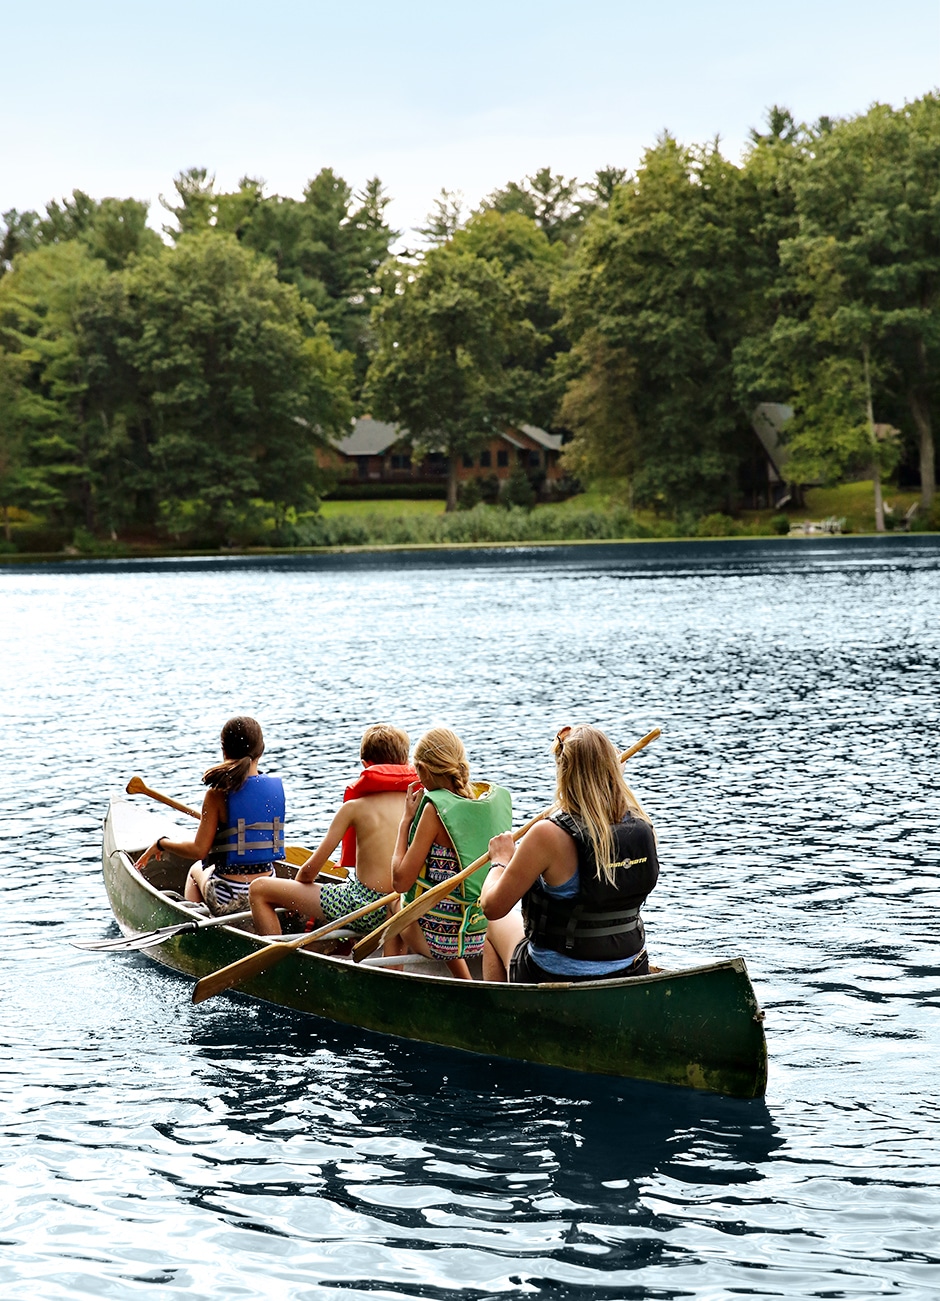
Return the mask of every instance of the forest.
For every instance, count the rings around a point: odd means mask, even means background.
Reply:
[[[407,428],[417,449],[471,454],[497,425],[531,423],[565,436],[564,464],[573,482],[621,484],[624,503],[678,520],[738,509],[743,469],[755,453],[751,413],[759,402],[787,403],[795,413],[783,431],[792,482],[832,484],[851,478],[918,486],[920,527],[937,527],[935,436],[940,390],[940,95],[933,93],[898,108],[878,104],[857,117],[800,124],[787,109],[772,108],[738,163],[724,157],[719,140],[687,146],[665,133],[648,148],[635,172],[609,166],[585,183],[544,169],[495,191],[469,211],[460,195],[443,191],[410,246],[386,219],[389,197],[377,177],[358,190],[324,167],[297,199],[270,193],[253,177],[224,193],[206,168],[183,171],[162,203],[161,233],[148,226],[149,203],[135,198],[92,198],[79,190],[38,212],[9,210],[0,225],[0,549],[59,549],[71,540],[167,538],[208,545],[291,539],[334,484],[319,452],[362,412]]]

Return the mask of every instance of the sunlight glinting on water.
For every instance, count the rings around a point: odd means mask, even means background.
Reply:
[[[98,564],[2,571],[5,895],[0,1124],[0,1293],[14,1298],[139,1297],[479,1297],[543,1293],[559,1298],[936,1297],[940,1266],[937,1248],[937,906],[940,900],[936,747],[940,717],[940,548],[934,538],[880,542],[680,544],[170,564]],[[766,1102],[745,1103],[688,1091],[563,1073],[385,1039],[231,996],[192,1007],[189,983],[139,956],[90,955],[68,947],[70,937],[106,934],[112,923],[100,876],[100,832],[108,796],[138,772],[153,787],[195,805],[225,717],[250,712],[264,724],[268,766],[288,787],[289,841],[316,844],[354,772],[362,727],[382,717],[411,731],[445,721],[464,736],[474,773],[510,786],[519,823],[552,796],[551,736],[566,721],[595,721],[622,747],[657,725],[663,737],[630,764],[629,779],[657,825],[663,875],[645,910],[651,958],[668,967],[742,954],[766,1012],[771,1076]]]

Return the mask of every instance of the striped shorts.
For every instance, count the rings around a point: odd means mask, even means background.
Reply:
[[[229,879],[214,873],[206,882],[204,892],[205,901],[211,913],[216,916],[221,916],[249,910],[249,879]],[[267,875],[272,876],[276,874],[272,863]]]

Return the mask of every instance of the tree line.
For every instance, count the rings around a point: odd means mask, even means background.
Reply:
[[[422,248],[390,253],[401,235],[387,224],[388,198],[377,178],[357,192],[328,168],[311,180],[300,199],[271,195],[253,178],[224,193],[203,168],[177,176],[162,237],[146,225],[147,205],[134,199],[93,200],[80,191],[37,212],[6,212],[0,226],[0,505],[8,522],[14,506],[92,533],[234,539],[260,517],[284,523],[315,506],[327,483],[317,452],[363,411],[407,427],[418,449],[444,450],[453,466],[502,423],[535,423],[567,434],[566,464],[579,478],[623,481],[633,503],[680,516],[732,508],[754,445],[750,416],[758,401],[788,403],[788,478],[829,483],[851,474],[872,477],[877,488],[901,466],[920,483],[924,517],[933,510],[940,351],[940,96],[931,93],[898,109],[881,104],[854,118],[798,124],[787,110],[773,108],[738,164],[724,158],[718,141],[687,147],[665,133],[646,151],[636,172],[607,168],[584,185],[546,169],[496,191],[467,213],[460,196],[443,191],[420,233]]]

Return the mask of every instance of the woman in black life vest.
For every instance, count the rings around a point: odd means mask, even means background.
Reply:
[[[499,835],[490,842],[491,868],[481,895],[482,910],[490,922],[484,954],[484,978],[525,983],[560,982],[641,976],[649,972],[640,907],[656,883],[659,869],[653,827],[624,780],[617,752],[605,734],[592,726],[580,725],[562,729],[552,744],[557,766],[557,813],[535,825],[516,847],[510,835]],[[523,916],[511,911],[521,899]]]

